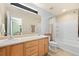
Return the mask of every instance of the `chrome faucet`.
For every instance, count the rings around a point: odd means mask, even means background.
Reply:
[[[14,39],[12,35],[9,33],[4,33],[8,35],[6,36],[9,36],[8,40],[9,39]]]

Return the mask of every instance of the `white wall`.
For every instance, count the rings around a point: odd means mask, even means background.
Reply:
[[[78,31],[78,14],[77,9],[75,13],[71,11],[60,16],[56,17],[56,40],[60,48],[61,48],[74,54],[75,55],[79,55],[79,44]]]
[[[44,34],[49,32],[49,21],[52,16],[52,14],[42,9],[39,10],[39,14],[41,17],[41,33],[39,34]]]

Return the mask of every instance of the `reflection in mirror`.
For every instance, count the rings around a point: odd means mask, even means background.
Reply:
[[[41,23],[40,25],[41,21],[41,17],[37,14],[33,14],[33,13],[26,10],[21,9],[10,4],[8,4],[7,7],[7,12],[6,10],[7,14],[7,36],[8,34],[11,35],[23,35],[34,34],[38,34],[38,32],[40,31],[40,27]]]
[[[12,31],[12,35],[21,35],[22,29],[22,20],[19,18],[11,17],[11,21],[12,25],[11,24]]]
[[[15,36],[19,35],[17,36],[21,35],[25,35],[27,36],[30,35],[28,36],[32,35],[36,35],[40,33],[41,29],[40,26],[41,28],[41,19],[40,15],[33,13],[27,10],[25,10],[21,8],[14,6],[9,3],[1,3],[0,6],[0,39],[4,38],[5,37],[6,38],[10,36],[11,35]],[[26,5],[27,7],[27,4]]]
[[[32,28],[31,32],[34,33],[35,31],[35,25],[31,25],[31,30]]]
[[[5,30],[5,25],[4,24],[0,24],[0,35],[4,36]]]

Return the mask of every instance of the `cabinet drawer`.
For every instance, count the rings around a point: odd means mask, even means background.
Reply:
[[[39,45],[44,45],[44,40],[42,39],[43,40],[39,40]]]
[[[38,41],[29,41],[31,42],[27,42],[24,44],[26,48],[32,47],[38,45]]]
[[[31,55],[35,54],[36,52],[38,55],[38,46],[33,46],[35,47],[31,47]]]
[[[25,56],[30,56],[31,54],[30,48],[27,49],[26,48],[24,54],[25,52]]]
[[[38,53],[35,53],[30,56],[38,56]]]
[[[38,41],[36,40],[37,41],[32,41],[33,43],[32,42],[33,46],[37,46],[38,45]]]

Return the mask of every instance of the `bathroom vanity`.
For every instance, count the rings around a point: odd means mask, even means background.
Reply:
[[[12,4],[3,4],[2,7],[1,7],[3,11],[1,11],[1,14],[4,15],[0,20],[0,35],[5,37],[0,37],[0,56],[40,56],[47,55],[48,53],[48,41],[49,41],[47,36],[42,35],[38,35],[41,34],[41,16],[37,14],[35,14],[25,11],[22,10],[13,6]],[[6,8],[2,8],[3,6]],[[4,18],[4,22],[3,20]]]
[[[40,36],[36,36],[24,37],[12,39],[1,40],[0,43],[0,56],[43,56],[48,54],[48,37],[46,36],[41,36],[43,35]]]

